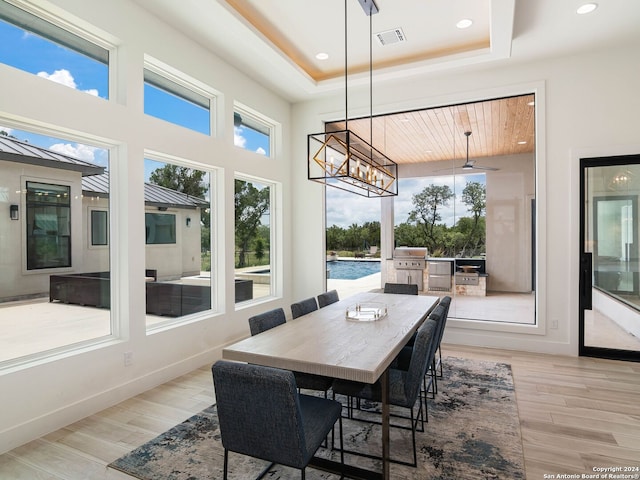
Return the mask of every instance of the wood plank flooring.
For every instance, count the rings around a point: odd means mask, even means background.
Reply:
[[[588,358],[578,358],[449,345],[443,345],[444,355],[497,361],[512,364],[521,427],[527,479],[561,478],[561,474],[594,474],[593,467],[640,467],[640,363],[623,362]],[[107,464],[214,402],[210,369],[208,365],[0,456],[0,479],[15,480],[132,480],[129,476],[106,468]]]

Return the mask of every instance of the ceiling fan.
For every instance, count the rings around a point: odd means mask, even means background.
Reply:
[[[469,138],[473,132],[469,131],[465,131],[464,134],[466,137],[467,144],[466,159],[465,163],[459,167],[454,167],[464,170],[477,170],[492,171],[496,171],[500,169],[492,167],[476,166],[475,164],[475,160],[469,160]],[[447,169],[438,170],[438,171],[451,170],[447,168]]]
[[[460,168],[464,170],[468,170],[472,169],[490,171],[497,171],[499,168],[476,166],[475,164],[475,160],[469,160],[469,138],[473,132],[467,131],[463,133],[466,137],[467,145],[466,161],[464,165]]]

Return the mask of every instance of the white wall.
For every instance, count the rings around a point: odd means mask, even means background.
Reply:
[[[638,44],[620,48],[526,64],[510,66],[508,60],[493,63],[489,67],[469,69],[423,78],[414,77],[377,84],[374,77],[374,114],[467,102],[531,92],[536,92],[537,183],[536,188],[538,219],[538,325],[534,327],[492,326],[474,322],[449,322],[444,341],[468,344],[564,354],[577,354],[578,293],[578,161],[580,151],[615,154],[640,152],[637,111],[640,107],[640,98],[637,94],[637,81],[640,76],[640,63],[629,60],[637,56]],[[307,182],[305,166],[301,163],[293,168],[294,196],[297,200],[293,210],[295,229],[292,244],[305,246],[294,250],[294,264],[306,263],[305,275],[295,281],[294,296],[301,297],[318,290],[322,284],[322,237],[317,231],[316,222],[323,216],[321,188]],[[295,105],[293,112],[293,158],[306,158],[305,134],[322,130],[321,121],[344,116],[344,92],[338,95]],[[368,115],[368,92],[350,88],[350,116]],[[558,329],[550,329],[551,321],[557,321]],[[308,252],[316,252],[311,259]]]
[[[110,0],[106,2],[87,2],[83,0],[55,0],[52,10],[74,23],[79,21],[92,31],[99,29],[119,45],[114,64],[114,78],[118,87],[107,101],[0,64],[0,126],[44,131],[111,148],[110,169],[112,188],[113,241],[111,255],[111,270],[114,280],[112,320],[119,337],[30,364],[16,365],[1,370],[2,414],[0,418],[0,453],[63,426],[218,358],[223,345],[249,334],[246,318],[256,312],[290,304],[289,274],[279,289],[283,297],[235,311],[233,273],[234,225],[233,204],[234,176],[236,172],[274,181],[284,186],[276,195],[281,231],[277,232],[281,270],[291,273],[290,259],[280,252],[290,250],[290,235],[289,146],[290,104],[163,23],[128,0]],[[160,153],[169,158],[186,159],[198,166],[216,168],[214,198],[213,241],[218,250],[215,259],[220,277],[215,284],[219,310],[183,325],[146,334],[144,282],[145,256],[143,194],[143,162],[145,151]],[[143,60],[145,53],[210,86],[220,93],[217,100],[216,137],[208,137],[143,114]],[[269,159],[233,146],[233,101],[252,108],[278,123],[275,135],[276,155]],[[133,352],[133,366],[124,367],[123,352]],[[42,1],[37,4],[49,7],[49,3]]]

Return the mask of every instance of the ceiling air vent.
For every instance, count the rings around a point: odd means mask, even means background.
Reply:
[[[375,33],[374,35],[382,46],[390,45],[405,42],[406,38],[401,28],[395,28],[387,31]]]

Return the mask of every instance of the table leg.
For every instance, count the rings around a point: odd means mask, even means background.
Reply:
[[[389,426],[390,418],[389,404],[388,399],[389,393],[388,370],[385,370],[381,377],[382,409],[382,479],[390,479],[390,464],[389,460],[390,456],[389,452],[390,436],[390,424]]]

